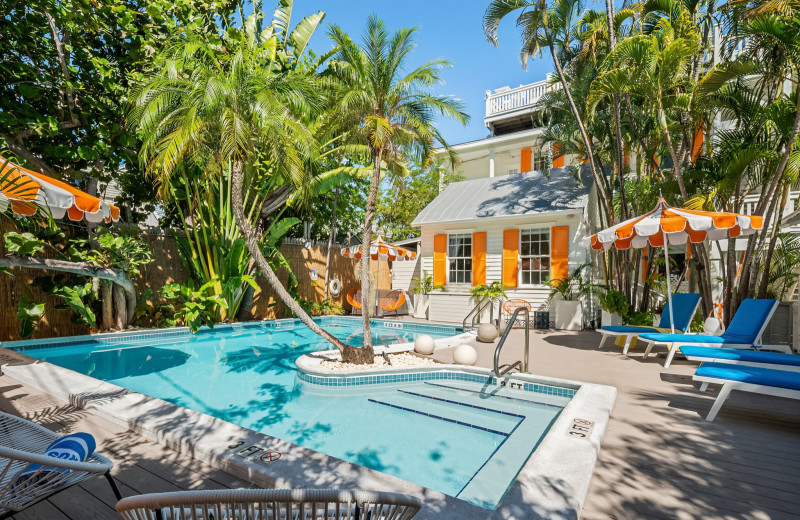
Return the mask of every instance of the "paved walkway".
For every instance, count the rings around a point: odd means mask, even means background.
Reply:
[[[592,333],[535,332],[531,333],[531,371],[536,374],[612,385],[618,388],[617,402],[609,424],[582,517],[587,520],[610,519],[796,519],[800,510],[800,401],[734,393],[714,423],[703,421],[716,392],[700,393],[691,381],[692,363],[677,361],[668,369],[663,369],[663,357],[641,361],[641,349],[633,349],[629,357],[622,356],[617,346],[598,351],[599,335]],[[27,387],[6,376],[0,376],[0,409],[34,420],[58,432],[87,431],[96,436],[102,453],[115,461],[114,473],[125,496],[149,492],[236,487],[250,487],[250,484],[151,442],[113,423]],[[113,495],[104,479],[98,478],[60,494],[15,516],[18,520],[115,519]],[[514,330],[503,353],[503,362],[522,358],[522,331]],[[479,365],[491,367],[494,345],[479,345]],[[452,349],[438,352],[436,358],[452,362]]]
[[[642,359],[642,348],[633,349],[626,358],[619,347],[596,348],[601,337],[594,332],[572,333],[531,331],[531,371],[536,374],[617,386],[618,395],[583,512],[582,519],[800,519],[800,401],[733,392],[714,423],[703,420],[716,396],[716,388],[702,394],[690,379],[697,363],[675,360],[668,370],[663,368],[664,358]],[[514,329],[502,354],[501,363],[521,359],[523,332]],[[479,365],[491,367],[495,345],[479,345]],[[443,361],[452,362],[452,351],[442,351],[436,356]]]

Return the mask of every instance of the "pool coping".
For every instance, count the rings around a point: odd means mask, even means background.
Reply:
[[[434,490],[254,431],[223,420],[151,397],[15,352],[21,362],[2,365],[2,370],[8,376],[79,407],[94,412],[143,436],[260,486],[283,488],[355,488],[392,491],[415,495],[423,500],[423,508],[416,518],[491,519],[577,519],[586,498],[602,440],[616,396],[616,387],[522,374],[504,376],[507,385],[518,381],[578,389],[517,476],[506,494],[493,512]],[[491,376],[491,371],[483,368],[441,364],[435,367],[413,368],[401,372],[464,372],[484,376]],[[397,374],[399,370],[386,369],[376,371],[386,374]],[[326,377],[337,377],[326,372]]]

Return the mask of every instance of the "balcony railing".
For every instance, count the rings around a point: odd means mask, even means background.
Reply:
[[[548,79],[511,89],[500,89],[494,92],[487,91],[486,100],[486,118],[508,113],[527,108],[532,108],[544,94],[555,89],[560,88],[559,84],[552,85],[548,73]]]

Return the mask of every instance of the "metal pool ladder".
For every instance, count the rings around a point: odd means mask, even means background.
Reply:
[[[521,372],[526,373],[529,371],[529,335],[530,311],[525,307],[517,307],[514,311],[502,336],[497,345],[494,357],[494,376],[498,379],[516,367],[520,369]],[[520,312],[525,312],[525,334],[524,353],[523,360],[519,360],[507,365],[499,366],[499,360],[501,351],[517,317]]]
[[[494,323],[494,305],[495,301],[500,302],[500,298],[493,298],[485,297],[479,301],[471,311],[467,314],[462,323],[462,327],[465,332],[467,329],[467,322],[470,321],[470,328],[474,328],[476,319],[479,319],[481,314],[488,304],[490,313],[490,323]],[[500,304],[497,308],[501,309]]]

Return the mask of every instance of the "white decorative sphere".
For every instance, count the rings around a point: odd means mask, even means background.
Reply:
[[[718,319],[714,317],[710,317],[705,320],[704,325],[704,333],[711,335],[717,335],[721,333],[721,328],[720,323]]]
[[[478,358],[477,350],[473,346],[466,344],[462,344],[455,349],[453,355],[454,363],[462,365],[475,365]]]
[[[497,337],[498,332],[496,326],[488,323],[483,323],[485,324],[480,324],[477,330],[477,337],[478,341],[488,343],[494,342]]]
[[[510,324],[507,320],[501,319],[500,322],[498,329],[498,336],[503,334],[510,325]]]
[[[416,337],[414,342],[415,348],[415,352],[424,355],[429,355],[433,353],[435,348],[435,344],[434,339],[429,335],[423,334]]]

